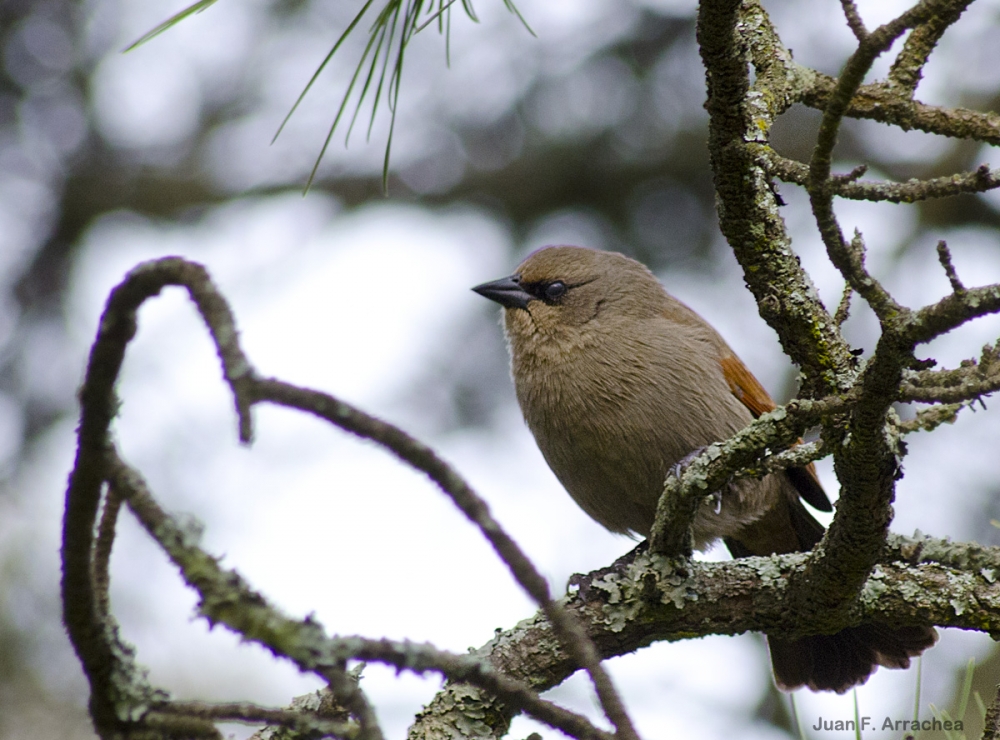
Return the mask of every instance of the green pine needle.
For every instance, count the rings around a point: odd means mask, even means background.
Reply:
[[[205,10],[218,0],[200,0],[167,19],[148,32],[124,49],[123,53],[130,51],[143,44],[167,30],[188,17],[201,12]]]
[[[987,708],[978,690],[973,692],[973,696],[977,706],[981,720],[984,721],[987,713]]]
[[[343,96],[306,183],[304,193],[310,189],[335,132],[343,117],[358,81],[367,69],[345,136],[346,146],[362,106],[368,98],[371,108],[368,135],[369,139],[377,111],[383,100],[391,112],[382,175],[383,191],[387,192],[390,156],[397,115],[405,51],[414,36],[437,19],[438,33],[444,35],[446,64],[450,67],[451,7],[457,0],[405,0],[386,0],[368,31],[369,38]],[[330,61],[373,6],[375,0],[367,0],[363,6],[337,40],[321,62],[278,127],[272,142],[276,140]],[[170,28],[186,18],[211,6],[217,0],[200,0],[162,23],[129,46],[125,51],[133,49]],[[515,5],[513,0],[503,0],[506,9],[515,15],[532,36],[536,35]],[[460,0],[467,16],[474,22],[479,22],[471,0]],[[372,97],[367,97],[377,76],[378,80]],[[422,23],[418,23],[426,11],[427,16]],[[381,71],[376,72],[381,56]]]
[[[793,724],[798,733],[799,740],[808,740],[807,736],[797,711],[797,707],[795,699],[795,693],[791,693],[788,695],[791,711]]]
[[[959,719],[964,719],[968,705],[969,698],[970,698],[975,669],[975,658],[970,658],[967,666],[956,716]]]
[[[855,740],[862,740],[859,706],[857,688],[852,690],[853,695],[855,729]]]
[[[295,111],[336,52],[363,17],[375,0],[368,0],[363,7],[341,35],[330,51],[320,64],[280,125],[272,140],[272,144],[276,140]]]

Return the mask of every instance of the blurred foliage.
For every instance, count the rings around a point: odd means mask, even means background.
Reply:
[[[625,2],[606,6],[598,24],[616,17],[618,32],[579,38],[575,63],[547,67],[544,60],[501,113],[450,118],[446,107],[419,110],[450,144],[394,160],[389,169],[389,199],[440,208],[471,202],[496,215],[523,244],[558,219],[585,223],[599,246],[628,252],[658,269],[674,266],[710,270],[719,240],[706,147],[703,81],[690,10]],[[75,254],[87,229],[108,213],[130,212],[153,221],[195,220],[212,207],[239,196],[301,190],[323,135],[293,143],[305,153],[303,166],[276,169],[246,188],[213,170],[212,144],[250,117],[263,98],[252,73],[204,86],[196,125],[190,134],[145,150],[119,141],[102,129],[94,79],[103,61],[120,50],[119,0],[0,0],[0,298],[0,394],[19,414],[22,452],[56,420],[74,414],[72,391],[54,391],[31,371],[40,364],[59,366],[65,296]],[[499,343],[468,350],[471,336],[484,343],[488,334],[472,326],[453,338],[460,362],[451,387],[441,388],[440,378],[419,382],[414,396],[447,427],[490,423],[491,397],[507,381]],[[68,737],[86,721],[77,707],[65,708],[46,694],[38,677],[36,649],[4,604],[0,622],[0,738],[24,736],[22,717],[70,717],[60,729],[41,733]],[[901,158],[872,135],[874,124],[848,123],[837,148],[838,158],[849,166],[862,161],[891,178],[930,177],[976,168],[981,147],[962,142]],[[233,66],[251,71],[268,65],[266,36],[279,31],[291,37],[320,29],[334,40],[357,10],[311,0],[281,0],[250,6],[257,35]],[[312,186],[352,208],[381,196],[381,167],[341,166],[341,151],[330,151]],[[942,226],[1000,227],[1000,215],[981,198],[965,196],[917,205],[920,224],[909,243]],[[774,127],[773,144],[782,154],[807,160],[820,114],[797,105]],[[957,78],[954,103],[991,111],[1000,106],[1000,79],[984,83],[981,76],[966,90]],[[433,69],[417,60],[402,85],[422,76],[448,74],[440,53]],[[785,14],[795,22],[795,0],[769,2],[782,33]],[[268,140],[253,139],[233,156],[255,159]],[[843,61],[832,46],[816,46],[831,71]],[[0,589],[8,590],[17,568],[0,571]],[[788,722],[782,709],[760,710],[779,725]],[[281,120],[277,109],[265,112],[272,133]],[[12,476],[19,458],[13,454],[0,473]],[[345,82],[325,76],[316,85],[337,87]],[[398,120],[403,129],[418,128],[419,119]],[[530,25],[536,5],[520,4]],[[548,42],[543,32],[535,43],[544,51]],[[442,176],[439,168],[450,162],[452,175]],[[155,10],[166,18],[177,7]],[[366,148],[360,136],[351,149]]]

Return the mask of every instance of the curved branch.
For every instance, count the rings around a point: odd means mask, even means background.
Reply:
[[[950,424],[955,422],[961,409],[965,407],[966,403],[943,404],[929,409],[920,410],[913,419],[899,422],[897,426],[898,433],[902,436],[918,431],[930,431],[945,423]]]
[[[690,530],[699,506],[706,494],[722,489],[727,482],[744,477],[751,477],[796,465],[802,465],[823,456],[818,445],[787,450],[799,442],[804,432],[834,416],[848,411],[855,398],[849,395],[831,397],[818,401],[798,399],[762,415],[727,440],[709,446],[685,466],[679,477],[671,475],[666,481],[659,500],[650,538],[650,552],[670,557],[690,555],[692,547]],[[771,450],[779,450],[781,455],[768,455]]]
[[[145,503],[147,521],[170,530],[171,523],[148,496],[139,495],[146,488],[138,474],[125,466],[109,442],[108,432],[115,408],[114,389],[128,343],[135,336],[137,307],[168,284],[186,286],[209,328],[236,402],[242,440],[251,438],[250,406],[265,400],[311,412],[343,428],[376,441],[430,477],[478,527],[510,569],[516,580],[541,606],[579,664],[589,672],[602,707],[622,740],[638,740],[621,700],[581,626],[551,598],[546,581],[512,539],[492,517],[487,506],[459,475],[429,449],[399,430],[329,396],[275,381],[259,380],[240,347],[232,313],[202,266],[175,257],[140,264],[113,290],[101,320],[81,394],[81,417],[77,457],[67,493],[63,546],[63,601],[66,626],[92,686],[92,713],[97,729],[114,727],[133,715],[137,706],[163,702],[163,696],[147,686],[131,660],[131,649],[118,641],[111,618],[101,618],[106,587],[106,557],[109,553],[114,519],[110,516],[95,556],[93,530],[103,481],[107,480],[120,492],[131,491],[130,507],[136,512],[137,501]],[[375,715],[361,691],[350,684],[343,666],[324,665],[320,671],[337,697],[360,721],[360,739],[382,740]],[[184,533],[171,531],[167,533],[175,546],[183,545]],[[203,556],[196,565],[204,569],[209,565]],[[249,591],[245,595],[252,601],[259,597]]]
[[[76,456],[66,495],[61,552],[63,622],[91,685],[91,715],[98,731],[111,731],[129,721],[129,708],[162,697],[162,692],[153,691],[132,661],[132,649],[120,640],[112,620],[101,617],[104,584],[99,566],[95,572],[94,530],[105,474],[105,458],[110,424],[117,409],[114,388],[128,343],[135,334],[137,307],[171,283],[187,287],[212,333],[236,399],[242,437],[250,438],[249,406],[243,393],[249,367],[238,348],[232,316],[202,266],[176,258],[138,265],[109,296],[90,355],[80,398],[81,408]]]
[[[924,307],[911,316],[901,334],[901,339],[915,346],[932,340],[973,319],[1000,312],[1000,284],[994,284],[952,293],[934,304]]]
[[[275,709],[244,702],[213,704],[193,701],[185,702],[177,701],[161,706],[145,715],[145,721],[153,726],[177,718],[194,718],[214,722],[238,722],[252,724],[265,723],[269,725],[291,728],[304,735],[329,736],[346,740],[355,740],[358,734],[358,724],[342,719],[334,719],[302,709]]]
[[[935,47],[947,29],[957,21],[972,0],[965,0],[945,8],[940,12],[929,18],[927,22],[914,29],[905,42],[903,48],[893,63],[888,76],[889,85],[902,89],[911,99],[922,76],[922,71]]]
[[[862,38],[855,53],[849,58],[826,104],[813,153],[810,160],[807,186],[814,216],[831,261],[858,294],[866,299],[883,324],[904,310],[865,269],[861,249],[846,242],[833,211],[833,192],[829,182],[833,150],[842,121],[852,99],[875,60],[891,46],[895,40],[912,27],[931,18],[940,3],[922,0],[916,6]]]
[[[245,639],[260,643],[277,655],[287,657],[303,671],[314,673],[333,684],[348,660],[380,662],[420,674],[430,671],[437,672],[453,680],[473,683],[543,722],[578,737],[608,740],[607,734],[593,727],[587,720],[541,699],[524,685],[500,674],[487,663],[475,657],[454,655],[425,644],[353,637],[327,637],[321,625],[310,617],[300,621],[287,617],[257,592],[235,571],[221,569],[217,560],[198,547],[193,536],[157,505],[140,475],[120,460],[114,451],[108,451],[109,478],[150,536],[160,545],[179,569],[186,583],[199,593],[198,612],[212,624],[222,623]],[[336,700],[357,716],[357,696],[336,696]],[[166,706],[153,706],[156,711],[166,711]]]
[[[599,656],[580,625],[551,598],[547,582],[520,548],[492,516],[487,505],[456,472],[427,447],[392,425],[380,421],[324,393],[301,388],[273,379],[255,381],[253,392],[255,402],[265,401],[311,413],[359,436],[376,441],[412,467],[425,473],[451,498],[453,502],[480,530],[509,569],[516,580],[541,607],[578,662],[590,675],[603,709],[622,739],[636,738],[635,731],[613,684],[600,662]]]

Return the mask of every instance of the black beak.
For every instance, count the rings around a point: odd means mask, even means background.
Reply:
[[[517,308],[526,309],[529,301],[535,298],[521,287],[519,274],[510,276],[476,286],[472,290],[483,296],[496,302],[507,308]]]

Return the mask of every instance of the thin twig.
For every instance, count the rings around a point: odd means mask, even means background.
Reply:
[[[797,444],[805,431],[821,423],[827,418],[848,411],[856,400],[855,393],[844,396],[834,396],[818,401],[795,399],[784,406],[762,415],[738,433],[721,443],[710,445],[684,467],[679,476],[671,475],[666,480],[658,504],[649,540],[651,552],[669,557],[686,556],[691,552],[691,525],[705,494],[719,490],[731,479],[760,474],[807,463],[819,457],[809,457],[814,453],[821,457],[819,445],[786,450]],[[768,451],[775,448],[784,450],[776,455],[767,455]]]
[[[961,409],[966,407],[967,403],[960,403],[944,404],[921,410],[913,419],[898,423],[899,433],[904,435],[919,431],[931,431],[943,424],[950,424],[955,422]]]
[[[845,282],[844,288],[840,302],[834,316],[834,321],[838,327],[842,327],[849,317],[851,298],[853,294],[853,289],[849,283]]]
[[[951,253],[945,241],[940,239],[936,247],[939,260],[951,285],[953,292],[960,295],[965,293],[966,289],[960,280],[953,264]]]
[[[853,0],[841,0],[841,4],[849,27],[859,42],[863,41],[868,37],[868,32],[864,25],[856,5]]]
[[[922,71],[938,42],[948,28],[957,21],[972,0],[963,0],[941,10],[911,32],[898,56],[894,61],[888,76],[888,84],[900,89],[911,99],[922,76]]]
[[[619,734],[624,738],[635,737],[635,731],[610,678],[600,664],[600,657],[580,625],[552,600],[547,583],[527,556],[492,516],[487,505],[464,480],[429,448],[400,430],[324,393],[301,388],[273,379],[261,379],[255,383],[254,402],[266,401],[312,413],[347,431],[379,443],[412,467],[425,473],[482,532],[519,584],[543,609],[559,635],[565,639],[567,648],[590,675],[602,707]]]
[[[831,260],[854,289],[867,300],[882,323],[906,312],[867,271],[859,260],[853,259],[833,210],[833,191],[830,185],[830,172],[833,150],[841,124],[849,104],[876,58],[889,48],[896,39],[911,27],[926,20],[932,14],[937,4],[924,0],[917,5],[859,40],[858,48],[848,61],[826,106],[809,166],[809,173],[806,185],[815,219]]]
[[[903,183],[883,181],[856,181],[854,177],[861,167],[844,176],[836,175],[829,180],[829,187],[832,194],[843,198],[876,202],[911,203],[963,194],[986,192],[1000,187],[1000,169],[992,170],[985,164],[973,171],[923,180],[913,179]],[[809,179],[808,165],[780,156],[769,147],[759,147],[759,153],[769,172],[784,181],[806,186]]]
[[[214,721],[237,722],[251,724],[264,723],[292,728],[302,732],[322,733],[322,735],[353,740],[358,736],[358,725],[354,722],[334,719],[300,709],[276,709],[245,702],[212,704],[201,702],[186,702],[176,701],[156,708],[144,716],[147,721],[159,715],[187,716]]]
[[[116,525],[122,501],[112,490],[104,498],[104,505],[98,529],[98,533],[94,549],[93,581],[96,607],[103,620],[110,616],[109,583],[110,585],[109,568],[110,558],[115,537]]]
[[[237,572],[220,568],[217,560],[198,547],[186,531],[158,505],[141,476],[113,452],[109,453],[109,477],[147,532],[163,547],[186,581],[201,597],[199,611],[212,622],[222,623],[246,639],[257,642],[293,661],[301,669],[329,679],[331,674],[344,673],[342,666],[349,660],[380,662],[417,673],[436,671],[452,680],[480,686],[539,720],[575,736],[607,740],[607,736],[583,718],[542,700],[524,685],[501,674],[477,657],[454,655],[425,644],[353,637],[330,638],[325,635],[320,624],[311,618],[299,621],[286,617],[261,594],[253,590]],[[339,697],[335,698],[354,714],[355,710]]]
[[[995,345],[985,345],[979,359],[963,360],[959,368],[940,370],[925,370],[910,372],[904,379],[899,391],[899,400],[939,403],[971,402],[1000,389],[1000,340]]]
[[[848,117],[870,119],[884,123],[954,138],[982,142],[996,145],[1000,144],[1000,114],[991,111],[985,112],[962,107],[947,107],[930,105],[912,100],[906,95],[884,82],[877,82],[859,87],[843,114]],[[836,78],[812,70],[808,77],[809,83],[801,92],[800,101],[806,105],[821,110],[825,110],[837,85]]]
[[[905,327],[901,333],[901,339],[914,345],[925,343],[954,329],[972,319],[1000,312],[1000,283],[967,289],[961,293],[953,293],[930,305],[908,315]]]

